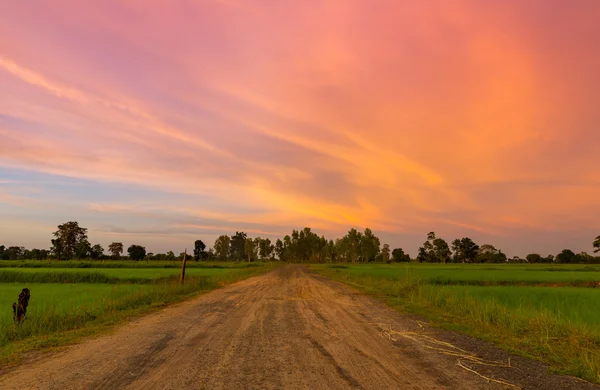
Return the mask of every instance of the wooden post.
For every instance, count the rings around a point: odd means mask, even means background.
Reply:
[[[184,283],[185,275],[186,264],[187,258],[187,249],[185,249],[184,253],[184,257],[183,259],[181,273],[180,282],[183,286]]]

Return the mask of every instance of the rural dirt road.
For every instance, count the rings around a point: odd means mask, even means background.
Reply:
[[[464,349],[471,347],[483,358],[505,359],[508,355],[485,344],[460,335],[435,330],[391,310],[384,305],[345,286],[313,273],[301,266],[285,266],[271,273],[240,282],[127,323],[110,334],[91,339],[11,370],[0,377],[0,389],[302,389],[500,389],[513,387],[487,381],[476,374],[458,366],[458,358],[427,347],[417,338],[401,337],[403,331],[447,341]],[[528,388],[556,389],[596,388],[588,384],[569,378],[550,375],[542,364],[521,358],[512,358],[512,368],[490,368],[486,375]],[[481,373],[481,368],[466,364]],[[401,333],[390,334],[391,329]]]

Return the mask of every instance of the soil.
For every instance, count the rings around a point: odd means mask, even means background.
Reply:
[[[529,389],[599,389],[593,385],[573,378],[550,374],[545,364],[512,355],[510,368],[465,364],[481,375],[508,383],[499,384],[457,365],[460,357],[447,355],[425,343],[418,337],[402,337],[402,334],[422,336],[451,344],[485,359],[507,361],[509,354],[487,343],[462,335],[436,329],[392,310],[385,305],[346,286],[316,274],[301,266],[289,265],[262,276],[251,278],[127,323],[108,335],[101,336],[47,355],[4,372],[0,378],[0,389],[284,389],[496,389],[515,388],[507,384]]]

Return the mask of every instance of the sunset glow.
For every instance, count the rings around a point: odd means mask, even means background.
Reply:
[[[145,245],[152,251],[182,250],[199,237],[211,245],[217,236],[243,230],[254,236],[279,237],[305,225],[332,239],[353,227],[371,227],[387,244],[404,247],[412,255],[430,230],[449,240],[466,236],[501,248],[510,255],[524,255],[531,251],[554,253],[565,248],[590,251],[592,239],[600,234],[600,1],[590,0],[566,2],[530,1],[293,1],[200,0],[173,3],[156,1],[28,2],[0,0],[0,231],[2,244],[49,247],[51,231],[59,224],[73,219],[89,229],[90,241],[106,245],[114,239]]]

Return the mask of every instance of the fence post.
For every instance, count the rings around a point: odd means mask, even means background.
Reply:
[[[184,253],[184,257],[183,259],[181,273],[180,282],[183,286],[184,283],[185,275],[186,264],[187,258],[187,249],[185,249]]]

